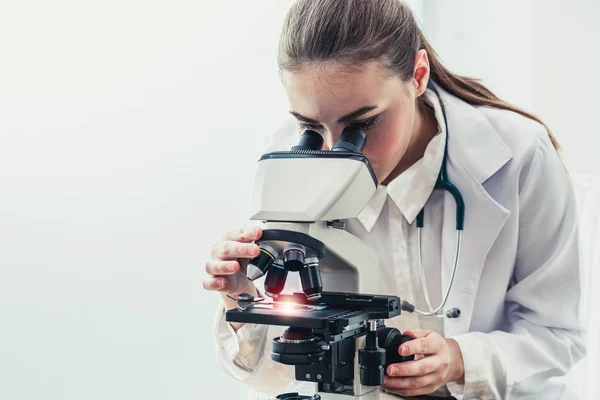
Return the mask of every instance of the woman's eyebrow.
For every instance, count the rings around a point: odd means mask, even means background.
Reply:
[[[341,117],[337,122],[340,124],[351,121],[352,120],[357,117],[361,116],[366,113],[374,109],[378,108],[378,107],[374,105],[372,106],[365,106],[358,109]]]
[[[290,111],[290,113],[296,117],[297,119],[313,124],[319,124],[319,122],[315,120],[304,116],[294,111]]]
[[[347,114],[336,121],[340,124],[351,121],[351,120],[364,114],[374,109],[379,108],[374,105],[372,106],[365,106],[358,109]],[[290,111],[290,113],[300,120],[305,121],[312,124],[319,124],[319,122],[313,119],[304,116],[294,111]]]

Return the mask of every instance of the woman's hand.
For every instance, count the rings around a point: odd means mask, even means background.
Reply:
[[[389,366],[382,386],[390,392],[406,396],[412,396],[428,394],[433,392],[448,382],[464,380],[464,368],[462,356],[457,342],[452,339],[446,339],[434,332],[422,330],[404,331],[404,333],[416,339],[405,343],[399,348],[399,353],[404,356],[415,355],[415,360],[406,362],[393,364]]]
[[[246,269],[250,260],[259,254],[260,248],[253,242],[262,236],[262,230],[255,226],[251,226],[244,229],[238,229],[228,232],[219,243],[215,244],[212,249],[211,259],[207,262],[205,267],[209,277],[203,282],[203,286],[206,290],[219,292],[223,295],[230,295],[235,296],[245,292],[251,293],[255,292],[255,287],[253,283],[246,278]]]
[[[253,242],[262,237],[262,230],[254,226],[243,229],[238,229],[228,232],[221,241],[213,246],[211,258],[206,264],[205,268],[209,276],[203,282],[203,287],[207,290],[220,292],[225,309],[233,309],[237,307],[236,301],[229,299],[227,295],[235,297],[242,293],[249,293],[255,296],[260,296],[253,282],[247,280],[246,269],[250,260],[259,254],[261,248]],[[236,331],[242,327],[243,323],[230,322],[231,327]]]

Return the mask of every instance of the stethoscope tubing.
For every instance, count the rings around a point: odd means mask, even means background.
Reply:
[[[420,278],[425,298],[429,311],[425,311],[414,308],[414,312],[424,316],[434,316],[441,318],[450,317],[450,314],[440,313],[446,305],[449,295],[455,279],[460,254],[461,246],[462,231],[464,227],[465,207],[462,195],[458,189],[449,181],[446,168],[448,153],[448,143],[449,131],[445,108],[438,91],[435,83],[431,79],[428,85],[434,92],[439,100],[445,125],[446,132],[444,153],[441,168],[434,189],[448,191],[452,196],[456,204],[456,228],[457,232],[456,247],[453,267],[449,283],[441,303],[438,307],[434,308],[431,303],[428,290],[422,259],[422,239],[421,234],[424,223],[424,207],[419,213],[417,217],[417,235],[418,255]],[[455,314],[460,315],[460,310],[454,308]]]

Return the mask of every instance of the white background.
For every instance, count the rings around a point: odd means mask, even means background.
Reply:
[[[278,33],[291,0],[231,1],[162,1],[109,0],[102,2],[21,0],[0,2],[0,400],[45,399],[244,399],[244,386],[228,378],[216,364],[210,327],[219,296],[202,290],[203,269],[213,242],[229,228],[244,225],[254,164],[262,148],[262,139],[286,117],[287,100],[278,80],[275,53]],[[596,156],[600,135],[595,123],[600,64],[596,47],[600,40],[595,22],[600,14],[597,1],[486,2],[482,1],[413,2],[433,44],[449,67],[456,72],[479,77],[503,98],[536,112],[555,131],[573,172],[600,174],[600,164]]]
[[[562,146],[564,157],[572,174],[600,174],[600,162],[597,155],[600,144],[600,132],[597,121],[599,103],[597,94],[600,88],[600,29],[598,22],[600,15],[600,2],[592,0],[519,0],[487,1],[467,0],[416,1],[423,11],[421,20],[434,47],[444,62],[453,72],[478,78],[500,97],[537,115],[547,124]]]

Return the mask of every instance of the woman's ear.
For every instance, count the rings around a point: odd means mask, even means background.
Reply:
[[[430,75],[430,66],[426,50],[422,49],[417,52],[415,57],[412,84],[415,95],[415,97],[419,97],[426,91]]]

